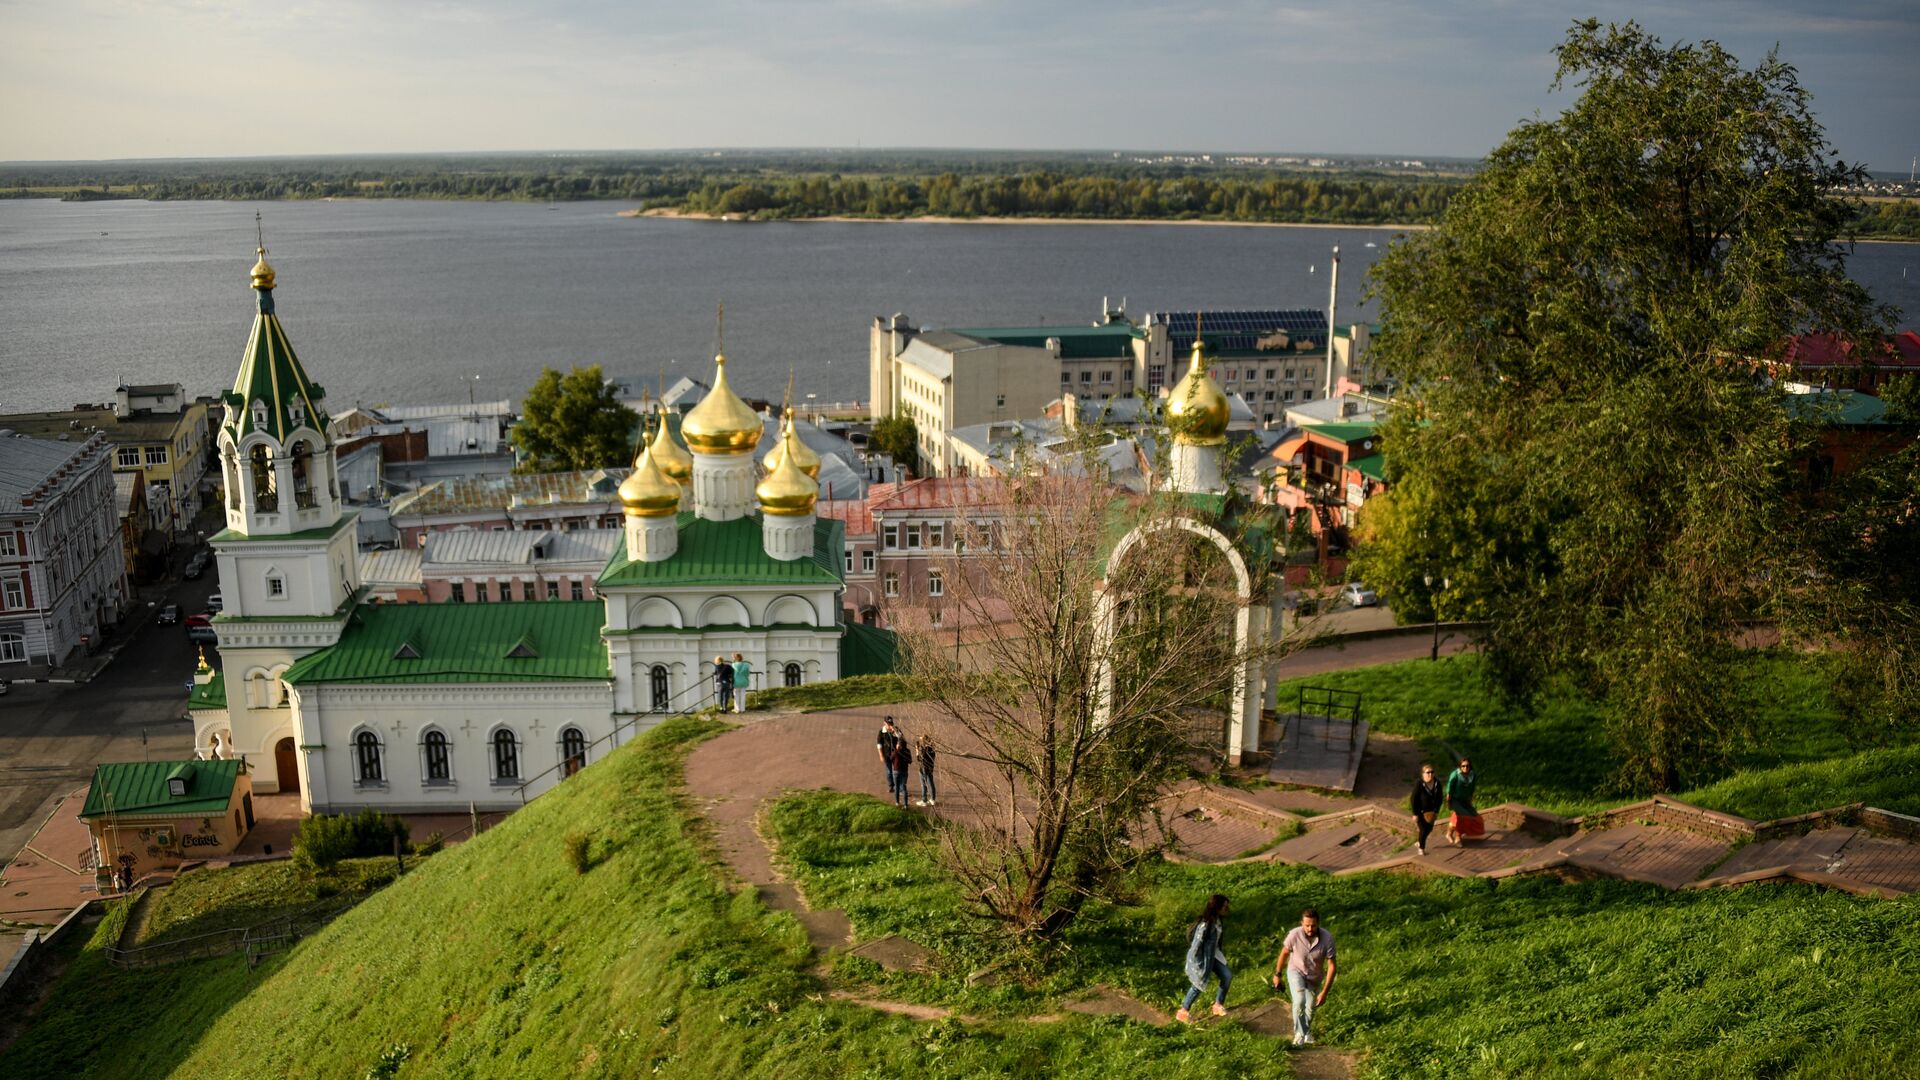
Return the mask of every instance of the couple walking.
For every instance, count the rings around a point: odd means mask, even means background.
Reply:
[[[741,652],[735,652],[731,663],[721,654],[714,658],[713,676],[718,707],[721,712],[731,711],[741,713],[746,712],[746,700],[751,682],[752,668]]]
[[[887,715],[879,733],[876,746],[882,762],[886,769],[889,795],[901,808],[908,805],[909,770],[916,758],[916,751],[898,727],[893,716]],[[928,807],[936,805],[935,763],[937,752],[930,736],[923,734],[919,740],[917,750],[920,777],[921,795],[918,805]]]
[[[1457,768],[1448,778],[1443,787],[1437,779],[1434,765],[1422,763],[1420,779],[1414,784],[1410,802],[1418,833],[1417,850],[1423,857],[1438,811],[1444,806],[1450,813],[1447,830],[1449,844],[1458,845],[1462,838],[1476,838],[1485,835],[1484,823],[1474,804],[1477,778],[1468,759],[1462,758]]]
[[[1319,925],[1318,912],[1310,906],[1301,912],[1300,924],[1288,932],[1279,951],[1269,984],[1276,992],[1284,981],[1290,997],[1294,1046],[1312,1045],[1311,1025],[1314,1012],[1323,1002],[1333,983],[1336,969],[1335,945],[1332,933]],[[1222,949],[1223,922],[1231,907],[1227,896],[1215,893],[1209,900],[1198,923],[1191,929],[1185,969],[1190,986],[1175,1017],[1182,1022],[1191,1022],[1191,1009],[1211,977],[1219,983],[1211,1010],[1217,1017],[1226,1015],[1225,999],[1233,977]]]

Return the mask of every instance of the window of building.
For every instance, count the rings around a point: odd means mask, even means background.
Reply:
[[[474,598],[476,603],[486,603],[489,599],[487,582],[482,581],[474,582]]]
[[[888,550],[894,550],[898,548],[898,526],[894,524],[885,524],[882,530],[882,543],[884,548]]]
[[[945,546],[944,525],[936,523],[927,525],[926,541],[929,548],[941,548]]]
[[[928,596],[933,597],[940,597],[944,595],[944,581],[942,573],[936,570],[930,572],[928,582]]]
[[[1072,373],[1070,372],[1062,371],[1060,380],[1063,385],[1067,385],[1071,383],[1072,379]]]
[[[1310,389],[1302,390],[1301,401],[1313,401],[1314,391]]]
[[[1113,370],[1104,370],[1100,372],[1100,381],[1103,383],[1111,383],[1113,380]]]
[[[443,784],[451,782],[451,761],[448,737],[439,729],[428,729],[423,738],[424,777],[428,784]]]
[[[1269,389],[1264,392],[1264,400],[1270,402],[1276,400],[1276,391]]]
[[[18,556],[18,549],[16,535],[11,532],[0,533],[0,556]]]
[[[651,710],[657,712],[664,711],[669,707],[670,697],[670,688],[668,672],[664,665],[654,665],[650,672],[650,688]]]
[[[855,559],[854,554],[852,550],[846,550],[844,557],[844,563],[845,573],[850,574],[854,573]]]
[[[921,545],[921,526],[917,524],[909,524],[906,528],[906,548],[911,549],[919,549]]]
[[[1285,368],[1285,378],[1289,380],[1295,379],[1296,374],[1296,369],[1291,367]]]
[[[1275,380],[1277,373],[1277,368],[1269,368],[1265,369],[1265,380],[1270,381]]]
[[[381,756],[381,748],[377,734],[370,730],[362,730],[355,735],[354,741],[357,783],[361,785],[380,784],[383,780]]]
[[[465,602],[465,595],[464,584],[460,582],[453,582],[450,587],[451,593],[450,598],[452,602],[459,603]]]
[[[496,731],[492,738],[494,777],[496,781],[507,781],[518,780],[520,773],[517,739],[510,729],[503,728]]]
[[[546,583],[546,598],[549,600],[558,600],[560,591],[560,583],[556,580],[549,579]]]
[[[145,449],[145,463],[151,465],[165,465],[168,460],[168,448],[164,446],[150,446]]]
[[[583,732],[578,727],[568,726],[562,730],[560,738],[563,777],[570,777],[586,765],[587,741]]]
[[[876,565],[876,553],[870,549],[863,549],[861,553],[861,564],[863,572],[868,573],[874,572]]]
[[[1296,392],[1292,389],[1288,389],[1283,392],[1283,397],[1284,401],[1291,402],[1295,400]]]
[[[20,578],[14,577],[0,581],[0,608],[11,610],[20,610],[26,608],[23,583]]]
[[[1092,380],[1092,371],[1080,371],[1080,382],[1083,384],[1091,384]]]
[[[572,600],[579,601],[585,599],[583,582],[579,579],[574,579],[570,581],[570,595]]]
[[[271,598],[283,598],[286,594],[284,577],[276,576],[270,576],[266,579],[267,595]]]
[[[1274,415],[1272,412],[1263,413],[1263,422],[1268,423],[1272,423],[1274,419]]]
[[[0,662],[19,662],[27,660],[24,635],[15,633],[0,634]]]
[[[996,408],[1004,408],[1006,403],[1005,395],[997,395],[996,400]]]
[[[939,626],[943,624],[943,612],[935,608],[930,614],[930,624],[934,626]]]
[[[803,669],[799,663],[789,662],[783,667],[783,674],[784,686],[795,687],[802,685],[803,677]]]
[[[140,447],[119,447],[116,453],[116,466],[124,468],[137,468],[142,464]]]
[[[884,577],[883,591],[886,597],[897,597],[899,593],[899,574],[895,572],[887,572]]]

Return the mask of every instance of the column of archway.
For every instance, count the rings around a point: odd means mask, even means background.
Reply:
[[[1094,723],[1097,729],[1111,723],[1114,687],[1114,673],[1111,652],[1116,633],[1116,606],[1103,581],[1097,589],[1094,598],[1094,629],[1092,686]]]

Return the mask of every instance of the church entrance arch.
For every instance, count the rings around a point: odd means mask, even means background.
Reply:
[[[276,744],[274,751],[276,772],[280,793],[298,793],[300,789],[299,782],[297,753],[294,741],[291,737],[281,738]]]

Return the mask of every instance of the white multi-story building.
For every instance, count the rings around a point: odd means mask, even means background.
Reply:
[[[57,665],[101,640],[102,631],[119,619],[127,603],[127,583],[115,484],[110,466],[114,448],[102,433],[77,441],[25,438],[0,430],[0,679],[29,664]]]

